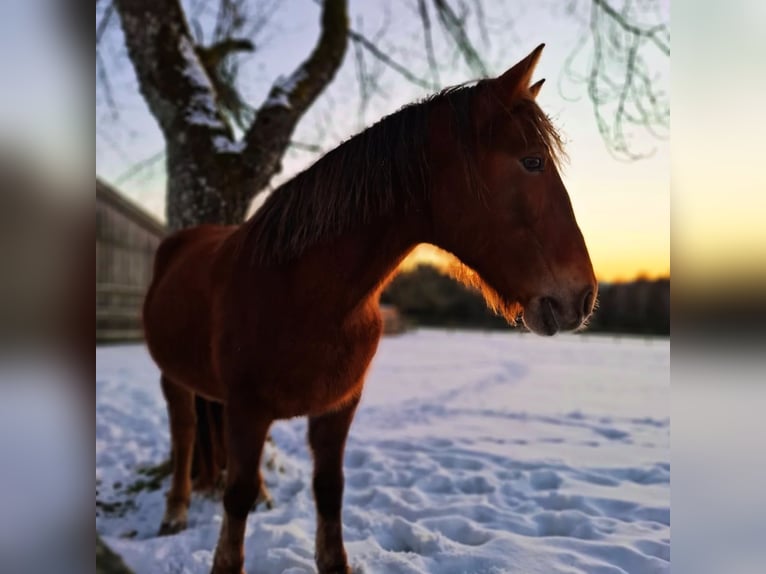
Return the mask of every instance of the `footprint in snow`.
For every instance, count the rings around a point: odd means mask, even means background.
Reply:
[[[543,537],[569,537],[583,539],[593,539],[599,537],[594,527],[592,519],[587,515],[579,510],[549,511],[546,510],[538,513],[532,517],[538,528],[538,536]]]
[[[550,470],[543,469],[532,471],[529,476],[529,482],[533,489],[538,490],[551,490],[558,489],[562,482],[561,478],[558,474]]]

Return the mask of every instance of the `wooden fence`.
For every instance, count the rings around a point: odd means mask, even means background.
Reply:
[[[155,251],[165,233],[163,225],[101,181],[97,180],[96,195],[96,342],[138,339],[142,337],[141,320],[141,306],[151,278]]]
[[[142,338],[141,311],[144,297],[152,276],[154,255],[159,244],[166,233],[164,226],[106,184],[97,179],[96,224],[96,342],[108,342],[136,340]],[[389,334],[398,333],[404,330],[405,326],[396,308],[383,305],[384,333]]]

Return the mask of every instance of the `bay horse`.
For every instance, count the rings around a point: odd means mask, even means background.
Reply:
[[[315,560],[319,573],[350,573],[342,536],[343,453],[348,431],[361,395],[365,374],[381,337],[380,293],[404,257],[419,243],[430,243],[450,252],[471,270],[461,277],[481,289],[488,303],[512,323],[520,316],[529,330],[542,336],[579,328],[593,310],[597,285],[588,252],[556,165],[563,152],[561,138],[535,101],[543,81],[529,85],[542,51],[542,45],[500,76],[444,91],[403,108],[340,145],[276,190],[250,219],[239,226],[198,226],[167,237],[157,251],[153,280],[143,308],[147,348],[161,370],[171,429],[173,477],[163,522],[166,531],[184,528],[191,489],[190,470],[195,427],[194,393],[224,404],[227,447],[227,470],[223,501],[225,513],[213,561],[212,574],[242,574],[246,518],[261,488],[259,464],[265,438],[273,420],[308,415],[308,442],[314,458],[313,486],[317,515]]]

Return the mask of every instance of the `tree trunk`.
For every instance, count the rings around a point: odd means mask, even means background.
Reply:
[[[255,191],[251,185],[252,180],[245,173],[240,155],[222,153],[218,150],[210,149],[210,143],[204,137],[199,140],[180,142],[169,141],[166,145],[167,159],[167,192],[166,217],[169,229],[173,231],[206,223],[229,225],[242,223]]]

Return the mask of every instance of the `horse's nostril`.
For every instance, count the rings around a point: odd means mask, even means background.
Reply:
[[[548,296],[542,298],[541,303],[549,308],[552,312],[557,313],[561,313],[561,307],[557,300],[552,297],[546,297]]]
[[[560,307],[557,301],[551,297],[542,297],[540,301],[541,307],[541,314],[543,322],[545,326],[545,331],[550,335],[554,334],[560,330],[559,319]]]
[[[585,292],[582,301],[582,305],[581,309],[583,317],[587,317],[591,312],[593,307],[594,301],[594,292],[592,288],[588,288]]]

